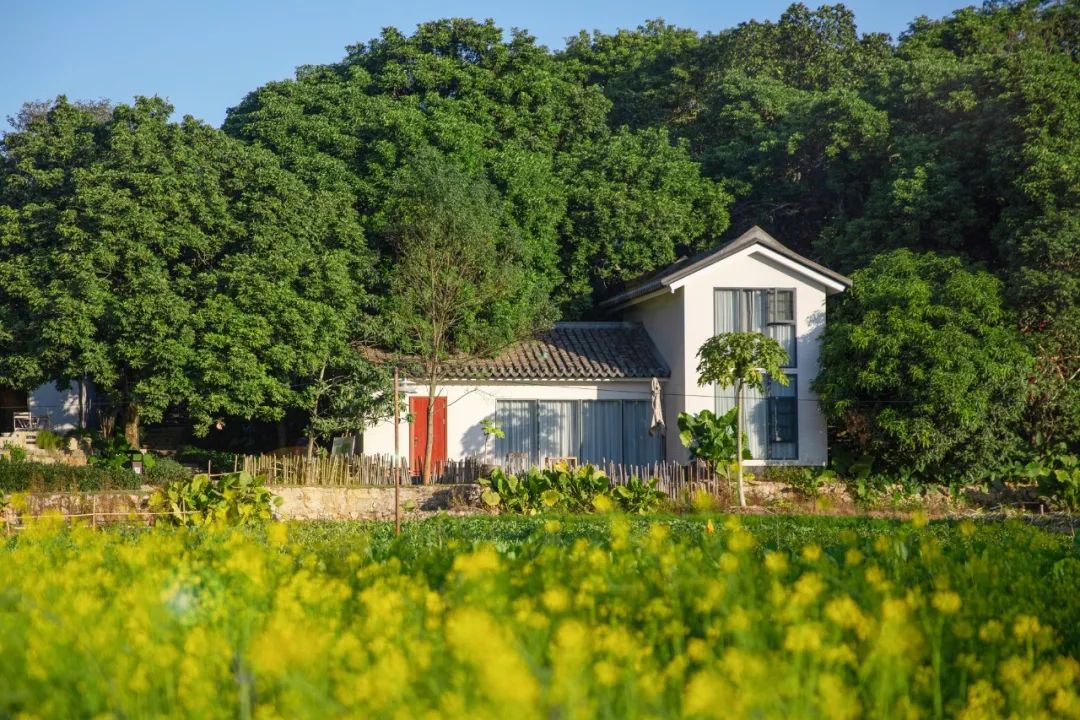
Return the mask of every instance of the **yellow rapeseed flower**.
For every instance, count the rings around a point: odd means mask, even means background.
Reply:
[[[961,603],[961,598],[957,593],[950,591],[939,591],[934,594],[931,601],[932,606],[941,613],[947,615],[955,614],[960,609]]]

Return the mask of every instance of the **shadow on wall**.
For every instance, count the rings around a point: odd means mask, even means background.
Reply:
[[[796,342],[797,364],[802,367],[802,358],[804,354],[811,346],[816,347],[819,342],[826,323],[826,314],[824,310],[816,310],[807,317],[808,330],[797,337]]]
[[[461,447],[465,457],[487,457],[488,450],[487,448],[488,438],[484,433],[479,420],[477,422],[469,426],[463,434],[461,438]],[[490,445],[493,454],[496,441],[497,442],[495,438],[491,438]],[[496,416],[490,415],[488,419],[494,420]]]

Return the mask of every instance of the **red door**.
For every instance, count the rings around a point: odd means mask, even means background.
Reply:
[[[410,444],[411,473],[416,476],[422,476],[427,434],[427,414],[430,397],[410,397],[410,411],[412,418]],[[434,474],[441,472],[447,458],[447,399],[443,396],[435,397],[435,409],[433,421],[432,465]]]

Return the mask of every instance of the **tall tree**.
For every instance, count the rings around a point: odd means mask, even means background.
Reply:
[[[120,414],[127,440],[138,445],[140,424],[157,420],[169,405],[187,405],[199,429],[221,414],[273,417],[304,403],[296,388],[311,384],[330,348],[346,347],[361,312],[367,251],[354,215],[327,194],[309,191],[268,152],[244,145],[193,119],[170,123],[171,107],[162,100],[141,98],[132,106],[118,105],[106,121],[59,98],[53,108],[4,138],[0,171],[0,296],[5,302],[0,377],[24,388],[48,379],[90,379]]]
[[[294,80],[272,83],[253,92],[231,111],[224,127],[232,135],[271,148],[313,188],[342,188],[353,196],[355,209],[385,260],[394,250],[377,245],[393,215],[396,174],[412,156],[437,151],[497,188],[527,264],[543,274],[566,312],[579,313],[590,305],[591,294],[708,243],[726,228],[727,195],[701,175],[687,148],[659,129],[613,133],[605,121],[610,105],[598,88],[579,81],[580,69],[557,60],[525,33],[514,31],[508,39],[490,22],[449,19],[422,24],[409,37],[391,28],[369,43],[353,46],[338,64],[301,68]]]
[[[1017,449],[1017,429],[1027,391],[1031,360],[1002,301],[1001,283],[987,272],[968,270],[959,259],[899,250],[879,256],[868,268],[854,272],[852,289],[834,307],[822,339],[822,371],[813,384],[827,416],[838,429],[841,445],[870,456],[883,468],[902,471],[928,480],[977,479]]]
[[[552,317],[544,279],[536,277],[524,260],[520,241],[505,221],[505,211],[493,189],[481,179],[455,166],[449,158],[432,153],[416,157],[396,179],[395,221],[388,236],[395,250],[386,320],[391,342],[401,351],[417,357],[428,389],[423,475],[425,483],[431,482],[435,398],[447,361],[461,354],[487,355],[532,332]]]

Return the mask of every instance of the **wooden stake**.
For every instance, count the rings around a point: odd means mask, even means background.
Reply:
[[[393,376],[394,434],[394,450],[395,456],[393,460],[395,485],[394,504],[395,528],[395,536],[400,536],[401,528],[400,504],[401,471],[399,459],[399,370],[395,365]]]

